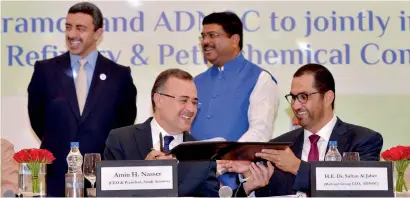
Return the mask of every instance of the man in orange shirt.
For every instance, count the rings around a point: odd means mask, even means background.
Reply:
[[[18,187],[18,163],[14,160],[13,156],[15,152],[13,144],[11,143],[7,140],[2,138],[1,141],[1,150],[2,148],[1,155],[1,194],[0,196],[3,196],[3,193],[10,189],[13,193],[17,193]]]

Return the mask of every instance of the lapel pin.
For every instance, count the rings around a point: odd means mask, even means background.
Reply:
[[[106,78],[107,78],[105,74],[101,73],[103,74],[100,74],[100,79],[102,80],[106,80]]]

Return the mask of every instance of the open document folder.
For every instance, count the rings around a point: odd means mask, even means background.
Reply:
[[[244,160],[255,161],[257,158],[254,153],[261,152],[262,149],[268,149],[283,150],[289,147],[293,143],[287,142],[240,142],[218,141],[193,141],[191,142],[184,142],[173,148],[169,153],[174,155],[179,161],[191,161],[214,160]]]

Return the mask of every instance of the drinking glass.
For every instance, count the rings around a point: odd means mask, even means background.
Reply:
[[[91,183],[93,189],[94,187],[95,189],[94,185],[96,181],[96,163],[99,161],[101,161],[101,157],[99,153],[86,153],[84,157],[84,159],[83,172],[86,179]]]
[[[343,155],[343,161],[360,161],[360,157],[358,152],[344,152]]]

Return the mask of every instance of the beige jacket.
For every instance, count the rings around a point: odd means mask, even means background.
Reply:
[[[7,190],[11,190],[15,193],[17,193],[18,187],[18,163],[14,160],[13,156],[15,152],[13,144],[11,143],[7,140],[2,138],[1,141],[1,193],[0,197]]]

